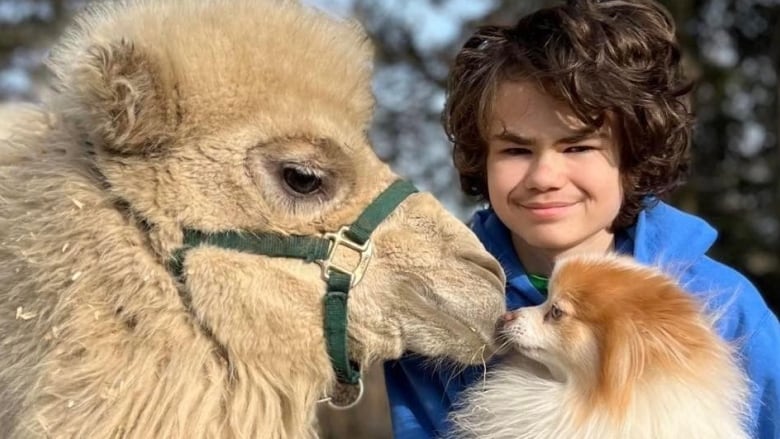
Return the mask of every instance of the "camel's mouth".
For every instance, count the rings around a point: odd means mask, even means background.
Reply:
[[[499,349],[493,336],[486,330],[477,327],[464,321],[460,321],[460,329],[456,331],[449,331],[451,345],[447,356],[456,361],[463,364],[472,365],[482,364],[498,352]],[[458,320],[462,320],[456,317],[453,317]]]
[[[409,274],[401,289],[402,293],[400,300],[407,302],[408,315],[400,317],[407,328],[404,332],[405,343],[408,349],[422,355],[434,357],[445,357],[463,364],[481,364],[497,352],[498,348],[495,335],[496,327],[495,323],[504,312],[504,301],[501,293],[466,296],[470,298],[479,297],[483,300],[453,300],[459,296],[464,296],[466,292],[450,291],[447,295],[435,293],[429,284],[420,280],[419,275]]]
[[[481,350],[489,356],[496,352],[498,349],[494,333],[494,329],[493,325],[481,328],[477,326],[473,322],[463,319],[461,315],[456,314],[456,315],[451,316],[456,320],[478,340],[477,343],[481,343]]]

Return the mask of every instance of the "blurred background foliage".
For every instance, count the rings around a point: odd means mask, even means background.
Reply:
[[[684,209],[708,219],[721,233],[712,255],[745,273],[759,288],[776,312],[780,307],[780,149],[778,143],[780,120],[780,90],[777,79],[780,68],[780,0],[668,0],[664,2],[678,22],[678,34],[684,47],[687,72],[697,81],[694,109],[698,117],[694,140],[694,166],[688,184],[670,200]],[[376,71],[374,89],[377,99],[376,117],[371,135],[379,155],[423,189],[431,191],[464,221],[478,205],[462,196],[451,165],[450,147],[439,124],[448,69],[454,54],[475,26],[486,23],[511,24],[522,14],[557,1],[544,0],[304,0],[337,16],[357,19],[365,26],[376,45]],[[0,0],[0,101],[38,100],[47,76],[41,60],[72,14],[84,5],[84,0]],[[321,427],[325,438],[390,437],[380,369],[368,371],[367,398],[354,410],[341,413],[322,408]]]

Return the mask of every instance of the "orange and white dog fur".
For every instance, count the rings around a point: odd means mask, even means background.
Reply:
[[[453,425],[451,436],[456,438],[507,439],[574,439],[733,439],[748,438],[745,428],[749,384],[730,345],[719,338],[714,329],[714,318],[703,311],[703,305],[657,268],[644,266],[627,257],[611,255],[569,257],[558,262],[550,278],[548,299],[541,306],[522,308],[506,314],[499,324],[498,335],[513,351],[482,380],[465,391],[450,419]]]

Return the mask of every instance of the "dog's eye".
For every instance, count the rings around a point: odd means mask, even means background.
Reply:
[[[292,165],[287,165],[282,170],[282,177],[287,188],[299,195],[307,195],[312,193],[321,188],[323,182],[321,177],[317,173],[310,169]]]
[[[550,320],[557,321],[559,320],[563,317],[564,313],[558,306],[554,305],[552,305],[549,311],[545,314],[544,318],[546,321],[552,319]]]

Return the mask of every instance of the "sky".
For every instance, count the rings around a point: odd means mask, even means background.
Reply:
[[[452,0],[440,2],[415,0],[379,0],[372,3],[381,9],[381,13],[396,22],[419,30],[415,35],[415,45],[419,48],[425,50],[433,49],[448,45],[458,37],[463,21],[484,16],[494,4],[494,0]],[[343,17],[349,17],[352,7],[356,4],[356,0],[304,0],[303,2]]]

